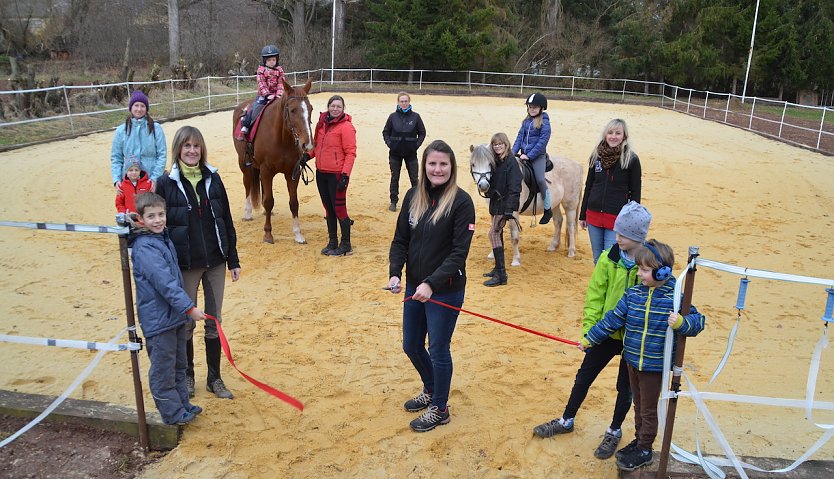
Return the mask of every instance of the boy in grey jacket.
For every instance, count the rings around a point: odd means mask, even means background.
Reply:
[[[194,420],[203,408],[191,404],[185,380],[186,372],[186,342],[194,326],[193,321],[206,319],[205,314],[197,308],[183,288],[183,279],[179,268],[175,249],[166,231],[166,201],[156,193],[144,193],[136,197],[136,210],[142,219],[135,226],[131,240],[134,279],[136,288],[136,305],[139,322],[143,332],[150,361],[149,373],[149,385],[157,408],[166,424],[185,424]]]

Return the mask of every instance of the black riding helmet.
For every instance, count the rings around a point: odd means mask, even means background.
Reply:
[[[547,98],[543,94],[539,93],[532,93],[526,100],[525,105],[533,105],[541,107],[542,111],[547,110]]]
[[[276,57],[278,60],[280,57],[280,52],[277,46],[273,45],[268,45],[263,47],[261,55],[263,64],[265,66],[266,59],[270,57]]]

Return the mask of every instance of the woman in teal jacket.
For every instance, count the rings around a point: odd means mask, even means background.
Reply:
[[[155,123],[148,113],[149,109],[149,100],[143,92],[137,90],[131,95],[128,108],[130,113],[123,124],[117,128],[111,148],[111,179],[117,193],[121,193],[119,185],[126,172],[126,166],[136,159],[141,163],[141,169],[148,172],[152,185],[152,192],[155,188],[158,178],[163,174],[167,160],[167,150],[165,137],[161,127]]]

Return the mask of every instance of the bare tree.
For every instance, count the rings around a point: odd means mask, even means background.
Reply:
[[[176,66],[180,56],[180,37],[179,14],[179,9],[178,0],[168,0],[168,19],[169,41],[169,65],[172,69]]]

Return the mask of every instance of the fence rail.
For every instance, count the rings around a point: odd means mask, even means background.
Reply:
[[[690,89],[664,83],[635,80],[477,71],[364,69],[346,69],[320,69],[287,73],[288,80],[295,85],[313,78],[315,91],[374,91],[389,92],[403,89],[446,94],[469,95],[522,95],[534,91],[544,91],[551,98],[646,104],[669,109],[705,119],[732,125],[775,139],[834,156],[834,108],[807,106],[769,99]],[[257,93],[255,76],[209,77],[188,80],[169,80],[80,86],[70,85],[30,90],[0,91],[0,150],[115,128],[124,119],[126,102],[132,89],[141,88],[151,90],[152,114],[156,120],[170,120],[196,114],[229,109]],[[33,111],[43,112],[39,117],[31,117]]]

